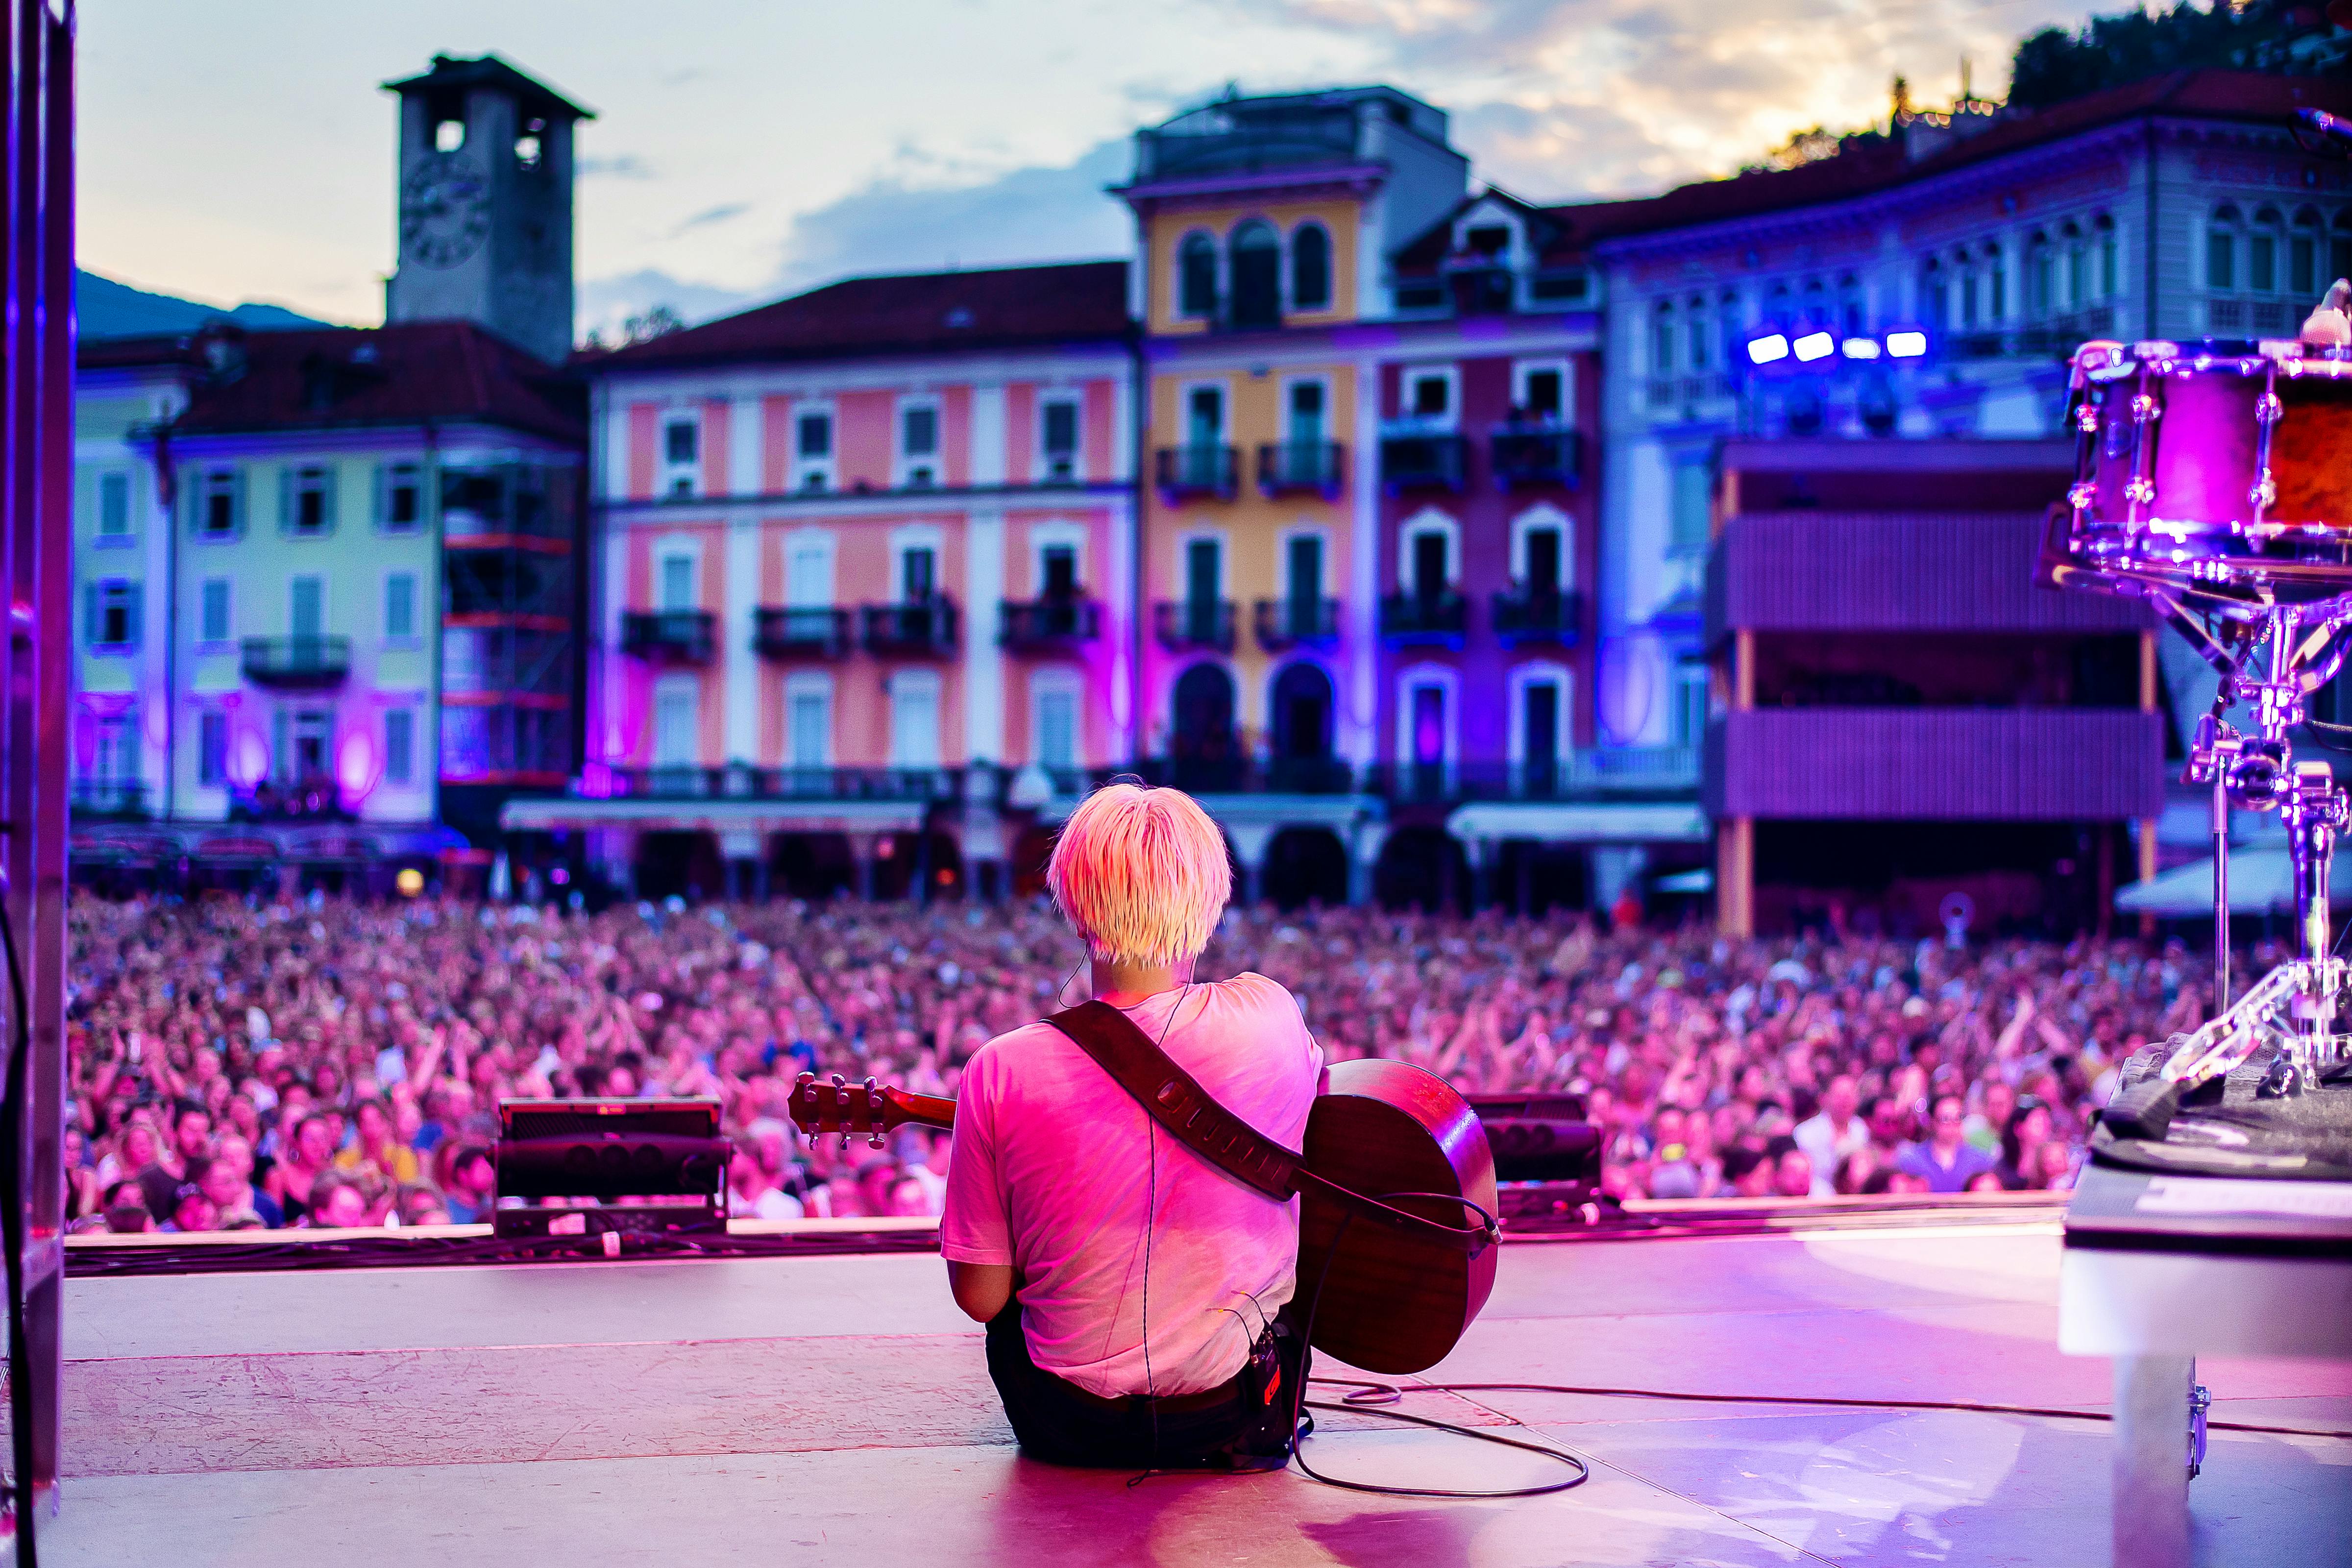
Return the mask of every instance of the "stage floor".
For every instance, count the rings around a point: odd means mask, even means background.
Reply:
[[[425,1563],[924,1564],[1656,1564],[1845,1563],[2091,1564],[2107,1562],[2107,1426],[2054,1418],[1512,1394],[1415,1395],[1406,1409],[1551,1440],[1593,1461],[1590,1484],[1536,1500],[1451,1502],[1343,1492],[1290,1474],[1150,1479],[1059,1470],[1017,1458],[987,1381],[977,1331],[952,1308],[936,1256],[903,1255],[69,1279],[61,1514],[42,1531],[43,1560],[54,1565]],[[1517,1381],[1756,1394],[1953,1399],[2097,1410],[2109,1399],[2108,1364],[2056,1353],[2057,1225],[1968,1222],[1708,1239],[1508,1243],[1495,1299],[1461,1348],[1427,1380]],[[2190,1500],[2203,1563],[2252,1565],[2339,1560],[2352,1540],[2352,1441],[2218,1433]],[[1451,1435],[1333,1417],[1308,1454],[1328,1473],[1412,1486],[1493,1486],[1552,1474],[1545,1462]],[[2216,1419],[2352,1429],[2352,1366],[2205,1361]]]

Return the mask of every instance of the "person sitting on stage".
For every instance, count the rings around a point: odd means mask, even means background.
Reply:
[[[1287,1461],[1292,1395],[1306,1373],[1303,1339],[1277,1315],[1294,1294],[1298,1241],[1297,1210],[1240,1184],[1165,1134],[1131,1097],[1071,1038],[1042,1020],[992,1038],[963,1072],[940,1237],[957,1305],[987,1326],[988,1365],[1017,1440],[1034,1457],[1076,1466],[1259,1468]],[[1090,955],[1092,995],[1120,1010],[1231,1112],[1286,1148],[1299,1148],[1324,1060],[1290,993],[1259,973],[1200,984],[1192,973],[1230,897],[1230,868],[1222,832],[1192,799],[1175,790],[1114,784],[1095,792],[1069,818],[1048,861],[1047,887]],[[1252,1409],[1243,1402],[1243,1369],[1270,1335],[1280,1379]]]

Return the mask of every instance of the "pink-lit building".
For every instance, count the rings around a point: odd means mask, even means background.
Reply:
[[[590,862],[642,892],[904,888],[999,885],[1025,830],[1096,772],[1133,756],[1135,363],[1123,262],[857,279],[591,359],[593,472],[585,769],[574,799],[517,803],[507,821],[562,858]]]

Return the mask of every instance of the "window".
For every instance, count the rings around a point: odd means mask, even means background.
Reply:
[[[2028,314],[2037,318],[2048,315],[2054,310],[2057,276],[2055,254],[2044,236],[2036,235],[2030,243],[2026,266],[2026,307]]]
[[[695,580],[696,561],[692,555],[685,553],[669,553],[661,558],[658,587],[660,610],[667,612],[692,611],[698,607]]]
[[[2218,213],[2208,229],[2206,239],[2206,282],[2209,291],[2222,292],[2236,289],[2235,249],[2236,209],[2224,207]]]
[[[1675,465],[1673,477],[1673,510],[1670,523],[1670,548],[1679,552],[1705,550],[1711,535],[1711,475],[1706,463],[1686,462]]]
[[[2352,209],[2337,215],[2333,223],[2330,236],[2328,278],[2352,278]]]
[[[1216,244],[1210,235],[1197,231],[1188,234],[1180,244],[1178,255],[1178,315],[1190,318],[1213,318],[1218,310],[1218,271]]]
[[[2294,230],[2288,241],[2288,290],[2299,300],[2308,300],[2316,298],[2320,285],[2318,279],[2318,259],[2321,248],[2320,217],[2315,209],[2305,207],[2295,215]]]
[[[205,711],[199,716],[197,755],[198,783],[205,787],[218,787],[226,782],[227,715],[217,711]]]
[[[1997,324],[2006,320],[2009,312],[2008,279],[2005,252],[1997,246],[1987,248],[1988,318],[1991,323]]]
[[[923,405],[903,408],[900,420],[901,457],[904,468],[902,483],[908,488],[928,488],[935,483],[939,437],[939,412],[936,406]]]
[[[415,768],[415,710],[407,708],[392,708],[384,712],[384,757],[383,778],[386,783],[404,785],[413,783]]]
[[[901,670],[890,678],[890,763],[896,768],[934,769],[940,764],[940,682],[937,673],[927,670]]]
[[[1066,676],[1052,671],[1034,678],[1034,762],[1051,770],[1071,770],[1078,767],[1078,691]]]
[[[416,636],[415,616],[417,578],[414,573],[400,572],[389,574],[385,580],[383,619],[383,636],[388,639],[411,639]]]
[[[1446,761],[1446,694],[1444,687],[1436,684],[1415,684],[1411,689],[1407,742],[1408,755],[1419,776],[1416,782],[1421,793],[1434,793],[1435,784],[1429,781]]]
[[[700,445],[698,421],[691,416],[667,419],[663,426],[664,492],[674,497],[691,497],[698,492]]]
[[[691,677],[667,679],[656,689],[655,700],[654,764],[657,767],[687,767],[695,765],[698,757],[698,687]]]
[[[333,469],[315,465],[293,468],[287,477],[285,492],[284,531],[297,537],[321,537],[333,531]]]
[[[1297,612],[1304,608],[1310,619],[1319,612],[1324,583],[1324,540],[1318,534],[1299,534],[1288,539],[1286,553],[1286,597],[1294,612],[1294,625]]]
[[[1186,635],[1192,640],[1202,642],[1216,641],[1220,634],[1222,591],[1222,542],[1215,538],[1197,538],[1186,541],[1183,556]]]
[[[205,471],[194,488],[195,528],[200,536],[210,539],[227,539],[241,533],[244,522],[244,488],[242,469],[215,468]]]
[[[1694,296],[1686,305],[1687,318],[1685,350],[1688,366],[1692,371],[1705,371],[1709,363],[1709,338],[1706,314],[1706,305],[1703,297]],[[1849,331],[1857,331],[1857,327],[1848,327]]]
[[[1564,574],[1563,531],[1559,527],[1547,524],[1529,527],[1523,535],[1525,584],[1528,590],[1538,593],[1556,593],[1563,586]]]
[[[130,476],[120,471],[100,474],[98,480],[98,535],[101,541],[126,540],[130,533]]]
[[[1920,310],[1928,325],[1940,328],[1948,324],[1949,320],[1948,279],[1939,258],[1930,258],[1923,265],[1920,282]]]
[[[462,119],[446,118],[436,121],[434,127],[434,143],[436,150],[444,153],[453,153],[464,147],[466,138],[466,127]]]
[[[2095,221],[2098,258],[2098,291],[2101,298],[2113,299],[2118,294],[2120,260],[2118,239],[2113,218],[2103,216]]]
[[[1281,321],[1280,274],[1281,265],[1280,242],[1271,225],[1254,219],[1240,225],[1232,239],[1231,325],[1244,330],[1279,327]]]
[[[376,471],[376,526],[388,531],[404,532],[415,531],[423,521],[423,478],[420,465],[404,462],[381,465]]]
[[[1058,399],[1044,403],[1041,411],[1041,440],[1044,473],[1049,482],[1067,482],[1076,478],[1079,445],[1079,405],[1075,400]]]
[[[834,604],[834,547],[829,535],[809,534],[793,537],[788,545],[786,578],[786,605],[796,608],[828,608]]]
[[[1663,375],[1671,374],[1675,367],[1675,332],[1672,303],[1661,300],[1654,308],[1652,331],[1651,366],[1654,374]]]
[[[1286,409],[1286,438],[1296,448],[1318,447],[1325,438],[1326,387],[1321,381],[1303,381],[1291,384],[1287,390]]]
[[[210,578],[201,582],[199,597],[199,641],[209,644],[227,643],[232,635],[230,581],[226,578]]]
[[[1561,685],[1554,679],[1538,679],[1527,680],[1520,688],[1519,737],[1521,743],[1522,784],[1528,795],[1549,796],[1557,786],[1560,758]]]
[[[1076,547],[1072,543],[1056,543],[1045,544],[1041,550],[1039,559],[1040,595],[1047,600],[1066,601],[1075,597],[1078,591]]]
[[[1671,716],[1674,741],[1676,745],[1696,746],[1703,741],[1709,716],[1709,677],[1706,665],[1696,661],[1683,661],[1675,668],[1673,712]]]
[[[1412,590],[1420,599],[1433,600],[1442,596],[1450,585],[1450,551],[1448,536],[1438,530],[1423,530],[1410,535],[1410,572]]]
[[[295,638],[316,639],[322,635],[324,628],[323,600],[323,579],[315,575],[299,575],[289,581],[289,630]]]
[[[928,603],[936,593],[936,551],[929,546],[910,546],[900,552],[902,603],[912,605]]]
[[[1547,424],[1564,423],[1569,410],[1567,368],[1561,362],[1521,363],[1515,367],[1516,387],[1513,400],[1515,412],[1523,418]],[[1695,365],[1704,364],[1701,335],[1694,331],[1691,345]]]
[[[1452,375],[1443,371],[1411,373],[1406,379],[1406,406],[1410,415],[1417,418],[1441,420],[1450,417],[1452,411]]]
[[[831,487],[834,448],[832,415],[828,410],[803,410],[795,420],[796,459],[799,466],[798,488],[804,491],[824,491]]]
[[[274,772],[279,777],[300,784],[327,778],[331,714],[315,709],[290,712],[281,709],[277,715],[277,755]]]
[[[786,739],[788,765],[797,769],[820,769],[832,765],[833,687],[830,677],[817,672],[803,672],[793,677],[786,689]]]
[[[1328,309],[1332,300],[1330,240],[1328,231],[1319,224],[1310,222],[1299,225],[1292,236],[1291,275],[1293,308],[1301,311]]]
[[[2266,209],[2257,214],[2255,226],[2248,236],[2247,287],[2255,293],[2273,293],[2278,290],[2279,216],[2275,212]]]
[[[138,640],[139,584],[121,580],[108,580],[89,585],[88,639],[92,647],[120,649],[132,647]]]

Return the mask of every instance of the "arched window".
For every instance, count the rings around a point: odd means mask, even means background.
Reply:
[[[1948,279],[1940,258],[1931,256],[1925,259],[1920,273],[1918,312],[1927,325],[1940,329],[1948,323]]]
[[[1299,225],[1293,232],[1291,243],[1291,299],[1293,308],[1300,310],[1321,310],[1330,306],[1332,288],[1329,233],[1318,223],[1309,222]]]
[[[1218,273],[1216,246],[1210,235],[1197,231],[1187,235],[1180,244],[1178,255],[1179,287],[1178,313],[1185,317],[1208,318],[1215,316],[1218,303]]]
[[[2248,236],[2246,285],[2251,291],[2261,294],[2272,294],[2279,291],[2282,282],[2279,254],[2281,247],[2283,224],[2280,214],[2274,209],[2265,207],[2257,212]]]
[[[1969,251],[1964,247],[1956,251],[1954,258],[1957,295],[1957,326],[1972,331],[1978,324],[1979,318],[1979,276]]]
[[[1788,284],[1783,281],[1773,284],[1769,295],[1767,321],[1775,328],[1785,329],[1790,325],[1791,292]]]
[[[2103,214],[2095,218],[2094,224],[2097,255],[2097,294],[2102,300],[2114,300],[2120,292],[2120,256],[2118,237],[2114,218]]]
[[[2323,283],[2335,279],[2352,278],[2352,208],[2336,214],[2331,228],[2328,258],[2327,279]]]
[[[2208,226],[2206,238],[2206,287],[2209,292],[2231,292],[2239,286],[2237,268],[2237,228],[2241,216],[2234,206],[2225,205],[2216,211]]]
[[[1821,279],[1807,279],[1803,289],[1803,315],[1805,324],[1810,327],[1828,325],[1830,321],[1825,302],[1825,290]]]
[[[1280,325],[1280,242],[1272,226],[1261,220],[1247,220],[1234,231],[1231,243],[1231,324],[1237,328],[1269,328]]]
[[[2063,250],[2064,309],[2080,311],[2088,302],[2090,283],[2089,254],[2080,225],[2070,221],[2062,229],[2060,238]]]
[[[1710,347],[1706,318],[1706,302],[1703,295],[1693,295],[1687,302],[1686,361],[1692,371],[1704,371],[1709,367]]]
[[[2294,215],[2292,233],[2288,236],[2287,282],[2290,293],[2306,305],[2317,298],[2322,285],[2317,273],[2324,238],[2322,216],[2315,207],[2305,206]]]
[[[1864,314],[1862,289],[1856,277],[1849,272],[1842,277],[1838,284],[1839,304],[1839,331],[1844,336],[1857,336],[1863,331]]]
[[[1652,353],[1652,372],[1657,375],[1671,374],[1675,368],[1675,332],[1673,303],[1667,300],[1660,300],[1654,309]]]
[[[1721,357],[1727,365],[1738,363],[1744,325],[1744,314],[1740,294],[1735,289],[1725,289],[1717,300],[1717,321],[1720,333]]]
[[[1996,326],[2007,320],[2011,307],[2008,287],[2009,281],[2006,251],[1999,241],[1987,243],[1984,248],[1987,283],[1986,317],[1989,323]]]

